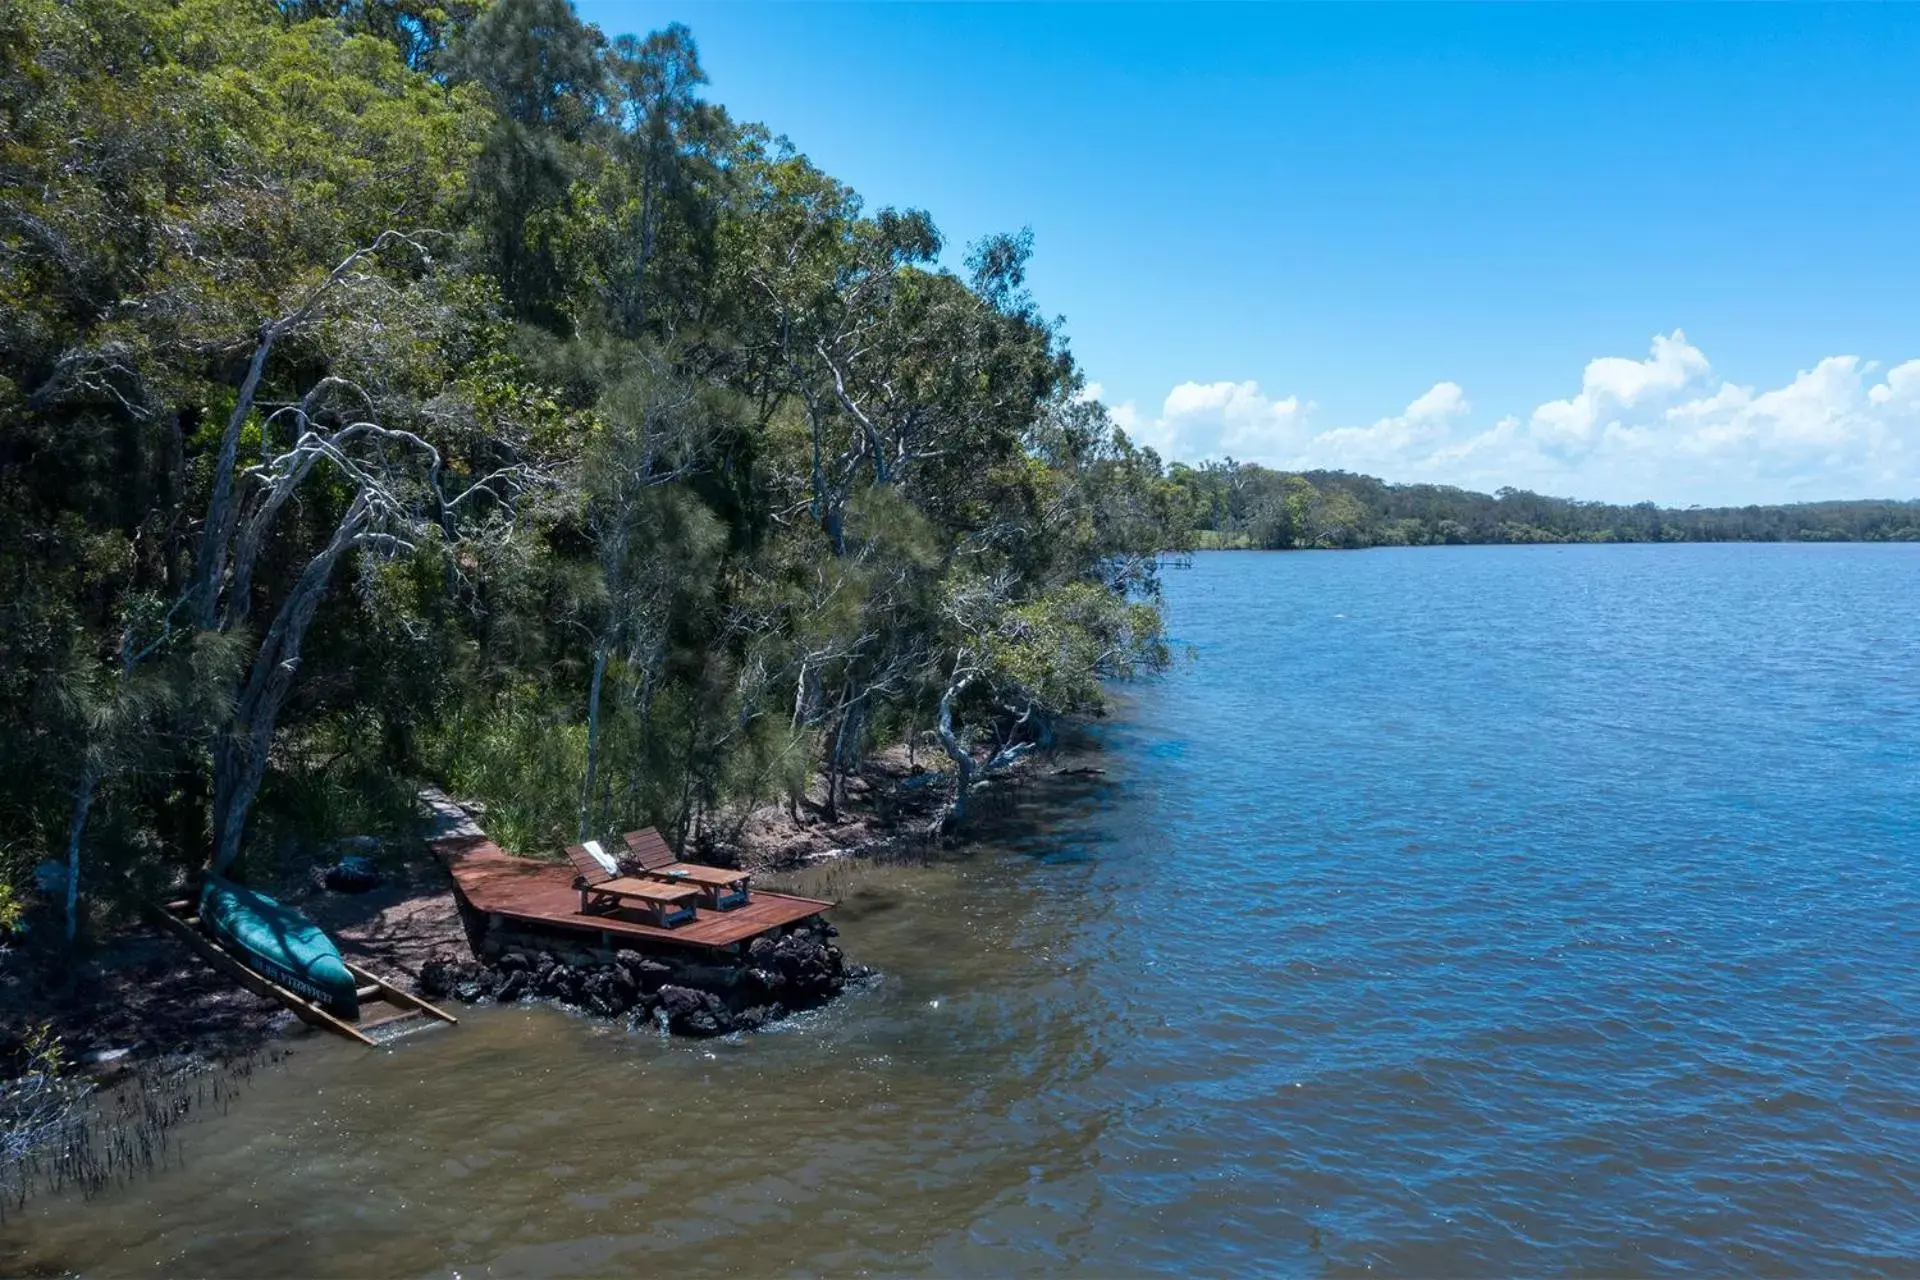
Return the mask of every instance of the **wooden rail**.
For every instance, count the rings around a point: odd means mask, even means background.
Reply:
[[[410,1019],[435,1019],[454,1025],[459,1019],[351,961],[343,961],[351,974],[360,982],[359,993],[361,1005],[383,1002],[395,1007],[395,1013],[356,1024],[336,1016],[314,1002],[254,970],[204,932],[190,899],[154,904],[154,910],[164,926],[187,943],[214,967],[254,993],[280,1002],[304,1022],[373,1048],[377,1043],[364,1032]]]

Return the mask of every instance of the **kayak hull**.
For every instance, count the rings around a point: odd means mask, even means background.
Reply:
[[[355,1019],[358,1015],[358,985],[333,941],[310,919],[273,898],[210,874],[202,890],[199,916],[208,933],[247,964],[275,982],[315,1002],[337,1017]]]

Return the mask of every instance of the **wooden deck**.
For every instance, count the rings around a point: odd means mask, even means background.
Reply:
[[[483,836],[453,835],[430,841],[430,847],[452,875],[461,898],[476,911],[507,920],[607,936],[609,941],[631,939],[718,950],[831,909],[834,903],[754,889],[748,904],[723,912],[700,908],[694,920],[669,929],[642,922],[632,912],[580,914],[580,892],[573,887],[576,871],[566,863],[537,861],[508,854]]]

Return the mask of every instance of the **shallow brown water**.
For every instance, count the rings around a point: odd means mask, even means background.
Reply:
[[[540,1007],[466,1009],[460,1028],[428,1030],[373,1053],[304,1035],[283,1067],[263,1074],[227,1115],[184,1130],[185,1166],[91,1202],[41,1202],[7,1228],[26,1247],[3,1258],[12,1269],[73,1268],[89,1274],[583,1275],[661,1271],[724,1272],[1003,1269],[1016,1258],[1084,1256],[1088,1205],[1100,1196],[1090,1160],[1107,1118],[1071,1096],[1071,1083],[1099,1069],[1097,993],[1055,959],[1084,888],[1036,861],[983,856],[932,865],[822,869],[789,883],[845,898],[838,915],[850,953],[885,970],[880,983],[771,1034],[707,1043],[672,1040]]]

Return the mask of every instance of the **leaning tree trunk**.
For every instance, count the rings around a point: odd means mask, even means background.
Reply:
[[[826,807],[828,819],[836,824],[840,819],[847,775],[859,766],[860,751],[864,736],[864,696],[851,698],[843,696],[844,710],[840,716],[827,753]],[[848,681],[850,691],[852,680]]]
[[[301,645],[336,565],[357,545],[371,508],[364,492],[350,504],[328,546],[308,564],[276,616],[256,656],[249,680],[237,703],[231,731],[218,737],[214,754],[214,853],[210,869],[223,875],[237,859],[248,816],[265,773],[278,716],[298,671]]]
[[[227,547],[232,535],[236,517],[234,493],[238,451],[243,426],[251,414],[265,365],[281,329],[278,321],[261,327],[254,351],[223,432],[220,451],[213,472],[211,493],[196,565],[193,593],[195,597],[194,622],[202,630],[212,630],[216,624],[222,576],[227,566]]]
[[[940,701],[936,731],[943,748],[956,767],[957,779],[953,797],[947,810],[935,824],[936,830],[944,830],[947,826],[965,821],[968,810],[967,802],[973,783],[975,768],[969,744],[961,740],[953,728],[953,703],[972,685],[975,676],[968,674],[956,678],[943,693]]]

